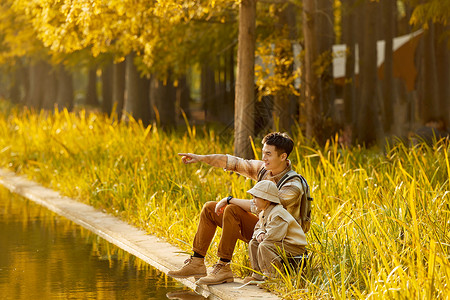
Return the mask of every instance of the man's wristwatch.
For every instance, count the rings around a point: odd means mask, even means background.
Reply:
[[[228,206],[230,204],[230,200],[233,199],[233,196],[228,196],[226,199]]]

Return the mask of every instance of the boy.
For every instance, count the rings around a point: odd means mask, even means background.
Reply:
[[[279,255],[279,250],[285,251],[286,255],[291,256],[295,256],[303,254],[307,243],[305,234],[302,228],[292,216],[280,203],[279,192],[275,183],[268,180],[262,180],[256,184],[253,188],[248,191],[253,197],[256,207],[261,211],[259,215],[259,220],[256,225],[252,238],[249,243],[249,255],[252,268],[255,272],[251,276],[244,279],[245,283],[256,280],[261,281],[268,277],[272,277],[277,273],[272,264],[281,267],[281,261]],[[257,273],[265,274],[263,276]]]

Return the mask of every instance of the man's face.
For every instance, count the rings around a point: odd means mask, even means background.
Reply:
[[[283,153],[279,156],[275,146],[271,145],[264,144],[262,150],[262,161],[263,159],[265,169],[270,170],[268,171],[277,170],[282,165],[284,166],[286,159],[286,153]]]

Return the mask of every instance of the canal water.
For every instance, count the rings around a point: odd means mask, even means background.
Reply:
[[[177,282],[138,258],[128,253],[69,220],[56,214],[33,202],[11,193],[0,185],[0,299],[149,299],[204,299]]]

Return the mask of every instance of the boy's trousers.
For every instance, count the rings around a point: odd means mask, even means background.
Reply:
[[[258,272],[260,272],[267,276],[274,276],[276,273],[276,271],[272,264],[273,264],[279,268],[281,268],[281,264],[280,253],[285,252],[287,256],[295,256],[303,254],[305,251],[305,247],[300,247],[297,245],[295,246],[278,242],[263,240],[260,244],[256,239],[252,239],[249,243],[249,255],[252,269]]]

